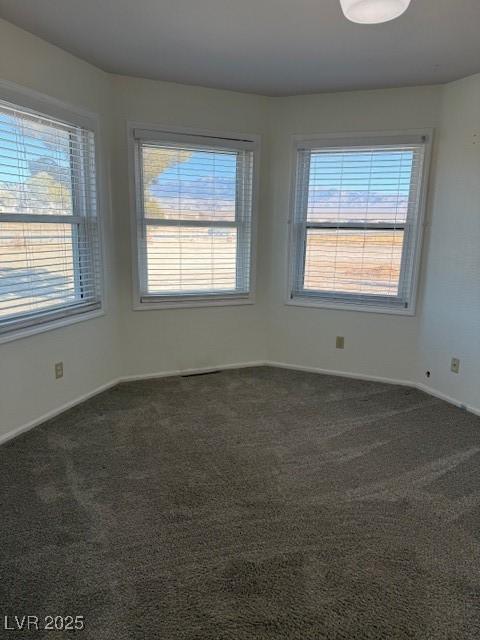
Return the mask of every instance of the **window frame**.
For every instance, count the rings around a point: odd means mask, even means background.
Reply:
[[[434,132],[434,128],[387,131],[335,133],[306,135],[292,135],[290,193],[290,199],[288,219],[288,242],[287,281],[285,302],[286,306],[294,306],[406,316],[415,316],[418,293],[424,231],[427,224],[427,213],[430,169]],[[305,269],[305,258],[302,262],[298,258],[300,248],[298,234],[295,223],[296,212],[299,205],[298,200],[303,190],[298,189],[298,151],[307,147],[327,148],[355,146],[367,146],[395,144],[407,144],[418,138],[424,138],[424,158],[418,200],[418,212],[416,228],[408,230],[415,235],[408,240],[414,243],[413,256],[410,269],[406,273],[404,256],[408,242],[403,242],[400,283],[407,277],[411,278],[410,298],[408,307],[392,304],[392,298],[388,296],[381,297],[372,295],[370,299],[380,304],[366,304],[357,299],[357,294],[345,293],[341,295],[342,300],[334,299],[341,297],[332,292],[294,294],[294,287],[298,268]],[[391,226],[398,229],[399,225],[390,225],[382,223],[361,224],[361,228],[375,228]],[[327,228],[328,223],[305,223],[305,239],[308,228]],[[347,223],[344,228],[351,228],[355,225]],[[332,228],[339,228],[338,224],[331,223]]]
[[[132,276],[132,310],[137,311],[146,311],[150,310],[226,306],[251,305],[255,303],[256,289],[256,262],[258,207],[258,194],[261,136],[257,134],[206,130],[187,127],[175,127],[135,121],[127,121],[127,136],[129,157],[131,228]],[[182,294],[141,296],[141,270],[138,233],[138,222],[143,216],[143,200],[139,146],[135,137],[135,129],[146,133],[151,140],[171,144],[175,141],[203,145],[217,141],[219,148],[229,146],[233,149],[240,149],[242,144],[251,148],[253,156],[252,179],[252,200],[250,226],[250,259],[249,266],[250,280],[249,293],[240,293]],[[218,222],[218,226],[236,226],[235,223]]]
[[[6,343],[88,320],[104,316],[107,310],[104,232],[104,205],[106,198],[103,188],[104,183],[102,161],[104,156],[101,132],[98,114],[62,101],[58,99],[5,80],[0,80],[0,99],[28,112],[56,120],[67,126],[78,127],[88,130],[94,134],[94,152],[96,195],[96,221],[98,233],[98,288],[99,298],[98,303],[83,307],[67,306],[38,313],[38,322],[28,322],[26,317],[21,318],[8,330],[0,333],[0,344]],[[47,222],[54,224],[54,219],[62,216],[49,216]],[[79,216],[73,215],[69,221],[74,227],[74,219]],[[33,222],[41,222],[37,214]],[[28,214],[22,216],[27,223]],[[75,190],[73,197],[79,197]]]

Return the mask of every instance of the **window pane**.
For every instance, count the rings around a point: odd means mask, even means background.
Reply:
[[[147,226],[147,273],[149,293],[194,292],[204,292],[228,290],[234,290],[236,286],[237,233],[235,228],[209,227]]]
[[[144,209],[146,218],[186,220],[214,220],[235,221],[235,211],[237,164],[237,153],[183,148],[176,148],[156,146],[143,146],[143,161]]]
[[[77,226],[60,224],[16,223],[0,223],[0,319],[71,304],[77,300],[74,270],[74,236],[77,232]]]
[[[197,144],[195,136],[174,135],[175,142],[164,141],[152,142],[142,130],[137,142],[141,172],[142,206],[138,220],[140,300],[152,296],[171,296],[194,295],[203,296],[233,294],[245,295],[250,291],[251,224],[253,192],[253,148],[239,140],[239,149],[235,146],[223,147],[221,139],[200,137]],[[224,144],[233,145],[234,141],[230,140]]]
[[[101,273],[101,253],[97,212],[95,156],[95,136],[94,132],[0,100],[0,334],[66,316],[100,307]],[[55,313],[45,315],[49,310]]]
[[[305,297],[342,304],[359,304],[374,311],[379,306],[406,313],[414,306],[417,260],[422,231],[423,205],[423,182],[425,158],[428,150],[428,135],[391,135],[391,143],[387,136],[378,135],[378,143],[371,143],[374,137],[343,145],[341,139],[332,140],[329,146],[300,146],[297,155],[297,175],[292,239],[294,262],[292,269],[292,299]]]
[[[339,292],[357,294],[372,294],[382,296],[397,296],[399,291],[399,281],[404,233],[400,231],[353,230],[323,229],[308,229],[307,233],[304,284],[305,290]]]
[[[338,151],[312,152],[310,159],[307,218],[309,222],[340,222],[345,223],[382,222],[405,224],[410,200],[416,201],[416,194],[411,189],[412,171],[414,167],[414,151],[410,149],[386,150],[357,151],[353,150]]]
[[[73,215],[72,190],[72,166],[71,155],[75,148],[75,138],[68,129],[43,122],[39,118],[14,111],[0,106],[0,214],[14,214]]]

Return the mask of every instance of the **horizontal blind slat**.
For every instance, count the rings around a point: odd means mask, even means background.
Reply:
[[[90,309],[100,304],[101,274],[101,255],[96,200],[95,143],[92,131],[0,102],[0,332],[42,321],[46,318],[72,314],[76,310]]]
[[[297,172],[293,238],[295,261],[292,295],[337,300],[345,304],[363,304],[375,306],[379,304],[408,305],[411,292],[412,272],[425,146],[423,141],[417,144],[401,145],[387,145],[299,149],[297,156]]]
[[[228,293],[248,294],[250,283],[250,260],[253,163],[253,152],[243,149],[223,149],[221,140],[209,140],[208,145],[203,138],[198,144],[155,143],[151,141],[138,143],[141,177],[141,214],[138,221],[138,239],[142,298],[149,299],[156,296],[224,295]]]

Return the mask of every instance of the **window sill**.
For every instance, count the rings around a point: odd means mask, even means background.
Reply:
[[[12,331],[4,334],[0,334],[0,344],[6,343],[24,338],[27,338],[38,334],[68,326],[81,322],[103,316],[105,315],[105,310],[102,308],[54,320],[48,321],[43,323]]]
[[[320,308],[334,310],[370,313],[385,315],[394,315],[411,317],[415,315],[415,308],[413,307],[407,309],[399,307],[389,307],[385,305],[370,305],[354,303],[330,302],[321,298],[312,299],[300,297],[295,297],[286,301],[286,306],[296,306],[308,308]]]
[[[248,296],[211,297],[207,298],[198,297],[173,299],[164,297],[156,299],[151,295],[147,301],[136,300],[133,306],[133,311],[141,311],[170,309],[215,307],[253,305],[255,301],[253,294]]]

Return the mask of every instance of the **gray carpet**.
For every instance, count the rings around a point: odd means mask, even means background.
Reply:
[[[478,639],[480,635],[480,419],[412,389],[264,367],[224,372],[206,376],[166,379],[120,385],[0,448],[1,514],[0,567],[0,615],[84,615],[87,629],[77,632],[3,632],[2,639],[77,637],[90,640],[269,640]]]

